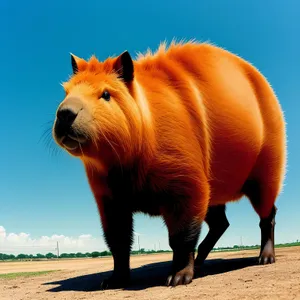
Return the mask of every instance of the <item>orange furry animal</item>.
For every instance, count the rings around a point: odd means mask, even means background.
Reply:
[[[189,42],[184,44],[172,43],[167,50],[163,44],[155,54],[148,53],[133,61],[127,50],[118,56],[100,62],[93,56],[88,62],[71,54],[73,75],[64,85],[66,96],[58,108],[53,133],[56,142],[72,155],[80,158],[84,164],[89,182],[98,206],[106,241],[113,255],[114,263],[113,276],[102,282],[102,288],[121,287],[129,283],[130,275],[130,255],[133,225],[132,216],[134,212],[142,212],[155,216],[162,216],[168,228],[170,246],[173,250],[173,262],[167,284],[174,286],[191,282],[194,275],[194,267],[201,264],[229,225],[225,213],[225,203],[240,199],[244,194],[248,197],[260,218],[261,236],[261,250],[259,260],[262,264],[275,262],[274,245],[275,201],[281,189],[285,173],[286,153],[285,125],[282,111],[274,93],[267,81],[257,69],[239,57],[213,45]],[[198,256],[194,261],[194,251],[198,240],[201,224],[204,220],[210,227],[209,233],[198,248]]]

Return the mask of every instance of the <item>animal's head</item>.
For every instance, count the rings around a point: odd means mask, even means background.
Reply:
[[[58,107],[53,127],[53,137],[58,145],[68,151],[71,155],[79,157],[83,160],[101,161],[105,163],[122,162],[129,159],[140,145],[140,140],[141,120],[137,104],[133,96],[134,78],[134,65],[129,53],[126,51],[117,57],[113,58],[109,58],[103,62],[98,61],[94,56],[88,61],[71,54],[71,60],[73,73],[69,81],[63,84],[66,93],[65,97]]]

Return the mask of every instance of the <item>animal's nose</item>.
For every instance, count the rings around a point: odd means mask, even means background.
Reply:
[[[67,126],[71,126],[75,119],[76,119],[77,115],[78,114],[69,108],[62,108],[57,111],[57,119],[62,123]]]

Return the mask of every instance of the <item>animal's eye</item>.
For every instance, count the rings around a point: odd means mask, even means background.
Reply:
[[[102,98],[107,101],[111,100],[110,99],[110,93],[108,91],[104,91],[101,96],[101,98]]]

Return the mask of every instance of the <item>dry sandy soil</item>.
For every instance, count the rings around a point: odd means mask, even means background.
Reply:
[[[101,299],[137,299],[141,300],[152,299],[158,300],[163,299],[210,299],[240,299],[300,299],[300,247],[278,249],[276,250],[277,260],[275,264],[263,266],[257,265],[257,258],[258,250],[224,253],[214,253],[210,254],[201,271],[191,284],[174,288],[168,288],[164,286],[171,258],[171,254],[132,257],[131,262],[133,281],[131,287],[125,290],[113,290],[101,291],[97,290],[101,280],[111,272],[112,264],[111,258],[50,261],[42,262],[24,262],[0,263],[0,273],[37,271],[46,270],[60,270],[36,277],[8,279],[0,279],[0,300],[25,300],[54,299],[58,300]]]

